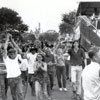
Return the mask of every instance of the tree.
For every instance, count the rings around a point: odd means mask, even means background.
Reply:
[[[40,39],[41,41],[45,41],[54,42],[58,40],[58,37],[59,35],[56,31],[52,30],[48,30],[48,31],[44,33],[41,35],[40,34]]]
[[[22,36],[19,34],[23,33],[28,30],[28,26],[24,24],[22,20],[21,19],[21,18],[16,11],[15,11],[11,9],[5,8],[7,7],[2,7],[0,10],[0,29],[1,33],[6,31],[7,32],[11,33],[12,34],[14,38],[16,38],[15,35],[15,33],[17,33],[16,36],[19,36],[17,37]]]
[[[61,34],[65,34],[68,33],[69,34],[73,32],[73,28],[75,24],[75,21],[76,13],[77,12],[73,11],[67,14],[68,13],[66,13],[62,15],[62,22],[59,26],[60,32]]]
[[[29,33],[25,33],[21,36],[23,36],[24,40],[26,43],[30,43],[30,44],[34,43],[34,42],[36,39],[34,34]]]

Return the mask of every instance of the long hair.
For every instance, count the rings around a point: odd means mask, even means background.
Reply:
[[[79,45],[78,47],[80,48],[80,44],[79,40],[75,40],[74,42],[73,40],[72,46],[72,50],[74,47],[74,43],[77,42]]]

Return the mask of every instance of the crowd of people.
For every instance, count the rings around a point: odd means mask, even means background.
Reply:
[[[100,56],[99,52],[100,48],[93,46],[89,51],[89,56],[91,60],[91,64],[87,64],[86,57],[84,50],[80,47],[79,41],[74,41],[73,43],[69,43],[65,45],[65,48],[60,48],[59,43],[51,48],[50,47],[38,48],[28,46],[28,48],[23,47],[22,49],[17,45],[10,34],[7,34],[6,40],[5,43],[2,43],[0,49],[0,80],[1,94],[2,100],[6,100],[7,98],[7,91],[9,86],[10,88],[13,100],[25,100],[25,99],[27,92],[28,84],[30,85],[31,89],[31,94],[36,97],[36,100],[51,100],[52,98],[52,92],[54,85],[55,79],[55,75],[57,79],[59,91],[63,91],[67,92],[68,90],[66,84],[67,80],[69,80],[72,87],[73,94],[72,98],[78,100],[82,100],[82,92],[84,100],[100,100],[100,81],[99,77],[100,73],[100,67],[99,62]],[[9,45],[10,42],[10,47]]]

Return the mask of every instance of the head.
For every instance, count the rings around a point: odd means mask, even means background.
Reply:
[[[26,57],[25,53],[21,54],[22,59],[25,59]]]
[[[58,55],[60,55],[64,52],[63,51],[60,47],[57,52]]]
[[[8,55],[11,59],[15,59],[17,55],[17,50],[14,48],[13,48],[8,51]]]
[[[38,51],[36,48],[32,47],[31,46],[30,51],[33,55],[34,54]]]
[[[45,52],[46,52],[46,55],[50,55],[51,53],[51,52],[50,48],[47,48]]]
[[[79,41],[77,40],[76,39],[73,43],[72,47],[75,48],[79,47]]]
[[[38,62],[44,61],[44,58],[42,54],[38,54],[36,58],[36,61],[40,61]]]
[[[91,60],[100,64],[100,47],[94,46],[93,47],[92,46],[88,52],[88,55]]]

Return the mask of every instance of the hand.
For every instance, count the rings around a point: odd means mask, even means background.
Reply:
[[[52,62],[49,62],[48,65],[52,65]]]

